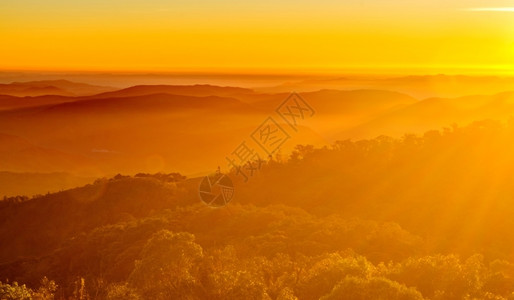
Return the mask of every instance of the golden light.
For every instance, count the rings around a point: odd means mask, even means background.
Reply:
[[[472,8],[468,9],[468,11],[487,12],[514,12],[514,7],[490,7],[488,8]]]

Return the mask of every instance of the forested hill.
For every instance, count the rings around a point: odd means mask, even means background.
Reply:
[[[514,239],[510,233],[513,227],[514,189],[511,183],[514,161],[506,150],[514,145],[514,125],[480,121],[467,127],[428,132],[422,136],[407,135],[400,139],[381,137],[369,140],[339,142],[330,147],[318,149],[302,145],[288,158],[274,157],[245,183],[236,173],[229,174],[235,183],[235,199],[225,207],[211,209],[198,199],[199,178],[187,179],[178,174],[142,174],[97,180],[94,184],[58,193],[27,199],[20,197],[0,201],[0,240],[5,241],[0,250],[0,291],[33,294],[32,298],[53,294],[56,299],[328,299],[509,299],[514,291]]]

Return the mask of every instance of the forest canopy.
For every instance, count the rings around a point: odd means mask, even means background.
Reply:
[[[514,124],[484,121],[466,126],[428,132],[421,136],[409,135],[396,139],[383,136],[368,140],[337,142],[329,147],[298,146],[290,157],[273,156],[247,183],[234,172],[229,174],[235,183],[236,198],[226,207],[212,208],[200,202],[197,191],[200,178],[186,178],[179,174],[142,174],[101,179],[90,185],[61,192],[29,198],[20,196],[4,199],[0,204],[0,239],[5,242],[0,252],[0,299],[333,299],[514,299],[514,239],[510,233],[514,225],[514,189],[511,183],[514,167],[510,150],[514,145]]]

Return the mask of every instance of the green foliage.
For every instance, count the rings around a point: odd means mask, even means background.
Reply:
[[[305,277],[300,281],[298,289],[300,298],[303,299],[317,299],[331,291],[334,286],[343,278],[347,276],[357,276],[361,278],[369,278],[376,272],[375,267],[363,257],[358,256],[356,257],[352,256],[344,257],[337,253],[333,253],[316,259],[314,264],[308,270]]]
[[[193,294],[198,285],[196,277],[197,271],[197,263],[203,256],[202,248],[194,242],[194,235],[187,233],[173,233],[165,229],[154,234],[147,243],[141,254],[143,258],[136,262],[134,270],[129,278],[130,284],[140,290],[142,294],[145,298],[159,299],[188,299],[190,294]]]
[[[422,300],[424,299],[420,292],[413,288],[408,288],[405,286],[385,278],[378,277],[370,278],[363,278],[348,276],[335,286],[331,293],[321,298],[321,300],[384,300]]]
[[[46,276],[44,277],[43,277],[40,283],[40,287],[35,291],[33,292],[32,297],[35,300],[52,300],[54,299],[54,295],[57,290],[57,285],[53,280],[49,280]]]
[[[171,173],[167,174],[161,173],[151,174],[143,173],[139,173],[134,176],[136,177],[148,177],[155,178],[161,181],[170,183],[173,182],[177,182],[182,181],[186,179],[186,176],[184,176],[179,173]]]
[[[4,300],[31,300],[32,298],[32,290],[28,288],[27,288],[25,284],[21,285],[20,285],[16,282],[11,283],[13,284],[4,283],[0,282],[0,299]]]
[[[371,140],[338,142],[329,148],[298,147],[289,160],[270,160],[248,184],[237,186],[237,199],[226,208],[212,209],[199,203],[195,179],[186,180],[177,174],[124,176],[100,180],[84,187],[30,199],[15,198],[0,205],[0,240],[7,241],[0,251],[0,278],[12,278],[27,285],[0,283],[0,299],[52,299],[56,300],[117,299],[264,299],[283,300],[306,299],[514,299],[514,239],[510,231],[513,226],[514,192],[509,175],[514,174],[514,160],[504,150],[495,155],[494,149],[506,148],[514,137],[514,127],[484,122],[466,127],[428,133],[421,137],[408,135],[400,139],[381,137]],[[469,151],[479,138],[491,146]],[[471,183],[460,179],[469,173],[477,180]],[[434,160],[433,153],[444,153]]]
[[[47,277],[43,277],[40,282],[40,286],[35,291],[29,288],[24,284],[20,286],[17,282],[13,282],[12,284],[0,282],[0,299],[3,300],[53,300],[57,289],[57,285],[53,280],[49,280]]]
[[[414,286],[424,295],[429,298],[450,299],[462,299],[466,296],[473,296],[478,294],[482,287],[482,279],[480,276],[484,274],[483,267],[482,258],[478,256],[471,257],[463,263],[454,255],[439,255],[435,256],[428,256],[420,258],[410,258],[403,262],[391,267],[388,271],[388,277],[392,278],[409,286]]]
[[[90,300],[89,294],[88,293],[86,289],[85,280],[84,278],[78,278],[74,283],[73,300]]]
[[[113,284],[109,287],[107,291],[106,300],[139,300],[143,299],[141,297],[134,288],[129,287],[127,283],[123,283],[125,284]]]

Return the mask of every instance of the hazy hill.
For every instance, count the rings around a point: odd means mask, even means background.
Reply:
[[[482,119],[507,119],[512,109],[512,93],[506,93],[490,96],[469,96],[458,98],[431,98],[420,101],[401,93],[377,90],[358,90],[350,91],[328,90],[300,93],[315,112],[313,117],[302,121],[302,130],[296,132],[283,122],[275,110],[288,97],[290,93],[264,94],[240,88],[198,85],[194,86],[140,86],[88,97],[47,96],[16,98],[8,96],[0,97],[0,102],[11,109],[0,112],[0,132],[22,138],[34,145],[54,152],[44,154],[39,151],[36,168],[31,169],[24,156],[18,153],[13,156],[6,170],[29,172],[69,171],[63,167],[90,174],[102,175],[119,172],[132,173],[140,171],[153,172],[168,172],[176,170],[186,173],[204,173],[226,164],[226,159],[243,140],[251,140],[250,136],[267,117],[272,116],[283,124],[292,138],[282,150],[285,154],[296,144],[321,144],[338,139],[372,137],[384,134],[396,136],[409,132],[421,132],[454,124],[463,124]],[[91,164],[75,166],[68,157],[61,159],[70,163],[54,162],[59,152],[75,157],[84,158]],[[202,95],[215,93],[219,96],[193,96],[168,94],[171,92]],[[9,152],[9,144],[5,144],[5,153]]]
[[[446,75],[440,74],[439,75],[395,76],[352,76],[333,78],[328,77],[320,79],[310,79],[283,84],[272,88],[267,88],[259,89],[259,91],[270,92],[281,92],[295,90],[300,92],[311,91],[328,88],[349,90],[360,89],[374,89],[395,91],[407,94],[418,98],[439,97],[457,97],[466,95],[483,94],[493,94],[511,90],[514,83],[514,78],[510,77],[480,76]]]
[[[179,170],[185,172],[210,172],[221,164],[226,164],[225,158],[263,122],[269,113],[232,98],[213,96],[199,97],[163,94],[151,94],[142,96],[97,98],[89,99],[81,98],[77,101],[0,112],[0,129],[13,135],[21,136],[35,144],[48,148],[87,157],[92,163],[84,172],[100,175],[123,171],[129,173],[144,171],[154,172]],[[307,128],[294,136],[289,146],[303,142],[319,144],[322,139],[314,132]],[[24,171],[49,172],[41,169]],[[17,160],[12,159],[12,164],[16,164]]]
[[[344,129],[350,128],[371,120],[381,115],[416,103],[418,100],[409,96],[400,93],[381,90],[354,90],[350,91],[332,90],[322,90],[318,91],[299,93],[303,98],[312,108],[315,112],[315,116],[307,120],[304,124],[329,139],[333,133],[338,132]],[[242,95],[239,98],[264,111],[273,111],[289,97],[290,93],[266,94],[258,94]]]
[[[159,93],[152,93],[140,95],[124,97],[116,97],[104,96],[93,99],[89,99],[56,105],[51,106],[44,108],[44,112],[55,113],[82,113],[87,114],[91,113],[128,112],[134,113],[143,112],[178,112],[191,109],[225,112],[249,113],[253,112],[251,107],[233,98],[213,96],[188,96]],[[43,114],[43,111],[38,112]]]
[[[30,86],[24,83],[23,84],[19,83],[12,83],[10,84],[6,84],[0,85],[0,93],[3,95],[19,96],[23,97],[28,96],[54,95],[65,96],[73,96],[73,94],[65,90],[50,85],[46,86]]]
[[[226,87],[210,85],[139,85],[119,90],[100,94],[95,96],[96,97],[104,98],[121,97],[130,97],[147,95],[152,94],[167,94],[187,96],[193,96],[200,97],[211,96],[230,97],[239,94],[251,94],[255,92],[250,89],[235,87]]]
[[[77,101],[79,99],[75,97],[60,96],[54,95],[37,96],[31,97],[27,96],[23,97],[19,97],[6,95],[0,95],[0,110],[18,109],[21,108],[42,106],[61,103]]]
[[[62,80],[56,81],[43,81],[50,83],[69,83],[65,87],[69,85],[69,89],[80,91],[76,93],[56,93],[26,94],[20,93],[15,95],[6,93],[2,96],[0,88],[0,109],[14,109],[18,108],[42,106],[61,103],[99,99],[128,98],[134,98],[159,94],[160,95],[169,94],[169,97],[187,96],[196,97],[204,97],[215,96],[227,98],[234,98],[233,96],[248,94],[254,92],[248,89],[232,87],[223,87],[207,85],[173,86],[160,85],[136,86],[110,92],[101,92],[107,90],[114,90],[110,88],[99,87],[70,82]],[[35,82],[28,82],[26,83],[13,83],[12,85],[24,87]],[[186,102],[187,98],[176,102]],[[87,87],[92,87],[87,90]]]
[[[351,114],[357,111],[362,114],[364,110],[369,109],[373,110],[388,109],[400,105],[412,104],[418,101],[414,98],[400,93],[383,90],[354,90],[350,91],[338,90],[330,90],[325,89],[317,91],[300,93],[304,100],[317,108],[324,114],[334,114],[338,113]],[[239,97],[257,106],[269,109],[275,108],[280,104],[287,99],[290,93],[267,94],[258,94],[242,95]]]
[[[388,135],[397,136],[407,133],[420,133],[430,129],[438,129],[451,126],[454,124],[465,125],[477,120],[491,119],[498,120],[505,120],[514,115],[514,92],[507,92],[494,95],[487,95],[467,96],[456,98],[431,98],[420,101],[414,104],[378,117],[368,122],[335,135],[334,138],[338,139],[357,138],[368,138],[380,135]]]
[[[46,173],[7,172],[3,171],[0,174],[0,198],[4,196],[11,197],[19,195],[32,196],[40,194],[44,194],[61,191],[90,183],[94,181],[94,177],[79,176],[64,172]]]
[[[63,171],[67,171],[71,172],[86,168],[89,162],[85,157],[75,154],[66,153],[58,150],[38,146],[21,137],[0,133],[0,170],[4,171],[25,172],[40,172],[44,171],[48,172]]]
[[[40,81],[18,82],[13,82],[9,84],[0,84],[0,95],[25,96],[57,95],[66,96],[83,96],[92,95],[109,91],[111,91],[115,88],[101,86],[97,86],[88,84],[73,82],[65,80],[42,80]]]
[[[97,161],[92,167],[100,166],[109,172],[130,171],[150,167],[148,171],[169,170],[181,170],[185,172],[200,172],[210,170],[226,162],[225,158],[262,123],[265,118],[275,113],[271,103],[260,106],[249,103],[242,95],[252,95],[251,91],[239,88],[206,86],[140,86],[116,92],[99,95],[93,97],[61,98],[55,100],[65,102],[13,110],[0,113],[0,129],[11,134],[21,136],[39,145],[85,156]],[[303,125],[301,133],[289,132],[293,139],[288,146],[300,143],[310,143],[319,144],[323,142],[322,131]],[[188,96],[158,93],[174,91],[195,94],[233,94],[239,98],[214,96]],[[274,99],[284,99],[289,95],[276,95]],[[138,96],[121,97],[122,94],[141,94]],[[316,102],[324,97],[312,97]]]

